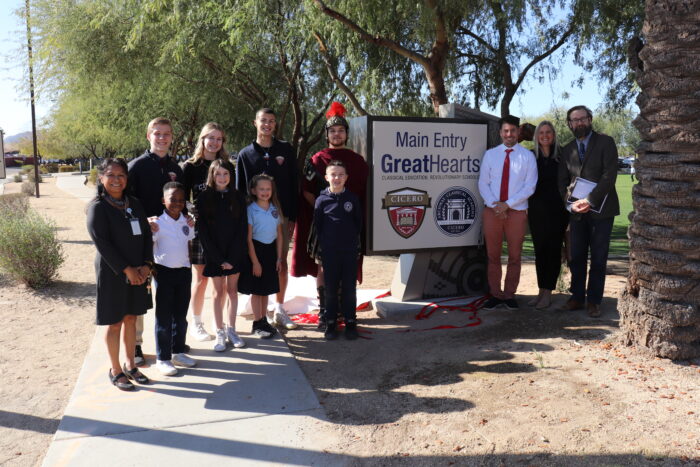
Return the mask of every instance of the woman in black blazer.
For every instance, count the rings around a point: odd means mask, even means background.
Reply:
[[[97,250],[95,265],[97,288],[97,303],[96,324],[106,326],[105,338],[111,365],[108,375],[112,384],[122,390],[134,390],[130,379],[144,385],[150,381],[139,370],[134,363],[135,349],[135,330],[136,316],[145,314],[152,305],[146,283],[151,271],[150,265],[153,258],[151,233],[144,210],[137,199],[126,195],[127,177],[127,166],[123,159],[105,159],[98,168],[98,190],[96,198],[87,207],[87,228]],[[122,328],[126,363],[120,365],[120,345],[119,340]]]

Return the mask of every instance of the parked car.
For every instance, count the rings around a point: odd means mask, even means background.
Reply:
[[[625,160],[627,159],[625,158],[618,158],[618,170],[623,169],[630,168],[631,166],[631,164]]]

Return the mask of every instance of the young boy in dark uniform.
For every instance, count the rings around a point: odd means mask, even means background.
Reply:
[[[328,341],[338,338],[337,319],[340,304],[345,322],[345,337],[351,341],[358,337],[356,318],[356,297],[357,261],[360,245],[359,239],[362,226],[362,211],[359,199],[354,193],[344,188],[348,177],[346,169],[342,162],[335,160],[329,162],[326,168],[325,178],[330,186],[321,192],[315,203],[314,222],[320,246],[320,254],[325,277],[325,298],[326,302],[325,317],[327,327],[324,335]]]

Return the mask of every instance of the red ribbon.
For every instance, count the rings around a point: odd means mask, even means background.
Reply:
[[[463,297],[455,297],[436,302],[432,302],[424,306],[415,317],[416,320],[428,319],[434,313],[439,310],[450,311],[459,311],[469,313],[468,320],[470,321],[466,324],[461,326],[453,325],[441,325],[424,329],[409,329],[398,331],[403,333],[446,329],[455,329],[471,327],[481,324],[481,320],[477,315],[478,310],[483,304],[487,300],[487,296],[483,296],[468,304],[458,305],[446,305],[445,303],[453,301],[462,300],[469,298],[465,296]]]
[[[453,325],[441,325],[424,329],[408,329],[397,331],[403,333],[447,329],[455,329],[471,327],[479,325],[482,321],[477,315],[478,311],[488,298],[488,296],[483,296],[468,304],[454,305],[447,305],[446,303],[471,298],[466,296],[450,298],[436,302],[432,302],[424,306],[415,317],[416,320],[428,319],[434,313],[439,310],[450,311],[458,311],[468,313],[469,322],[463,326]],[[318,324],[319,318],[318,314],[314,313],[305,313],[303,314],[295,314],[290,317],[295,322],[301,324]],[[357,310],[360,311],[369,307],[370,301],[358,305]],[[390,291],[375,297],[375,299],[383,298],[391,295]],[[374,332],[358,328],[358,332],[362,334],[371,334]],[[344,322],[338,321],[338,330],[344,329]],[[371,337],[360,335],[360,337],[367,339],[371,339]]]

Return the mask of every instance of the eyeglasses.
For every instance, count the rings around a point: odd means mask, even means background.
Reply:
[[[591,118],[587,116],[582,118],[578,118],[570,119],[569,121],[576,124],[579,123],[584,123],[586,122]]]

